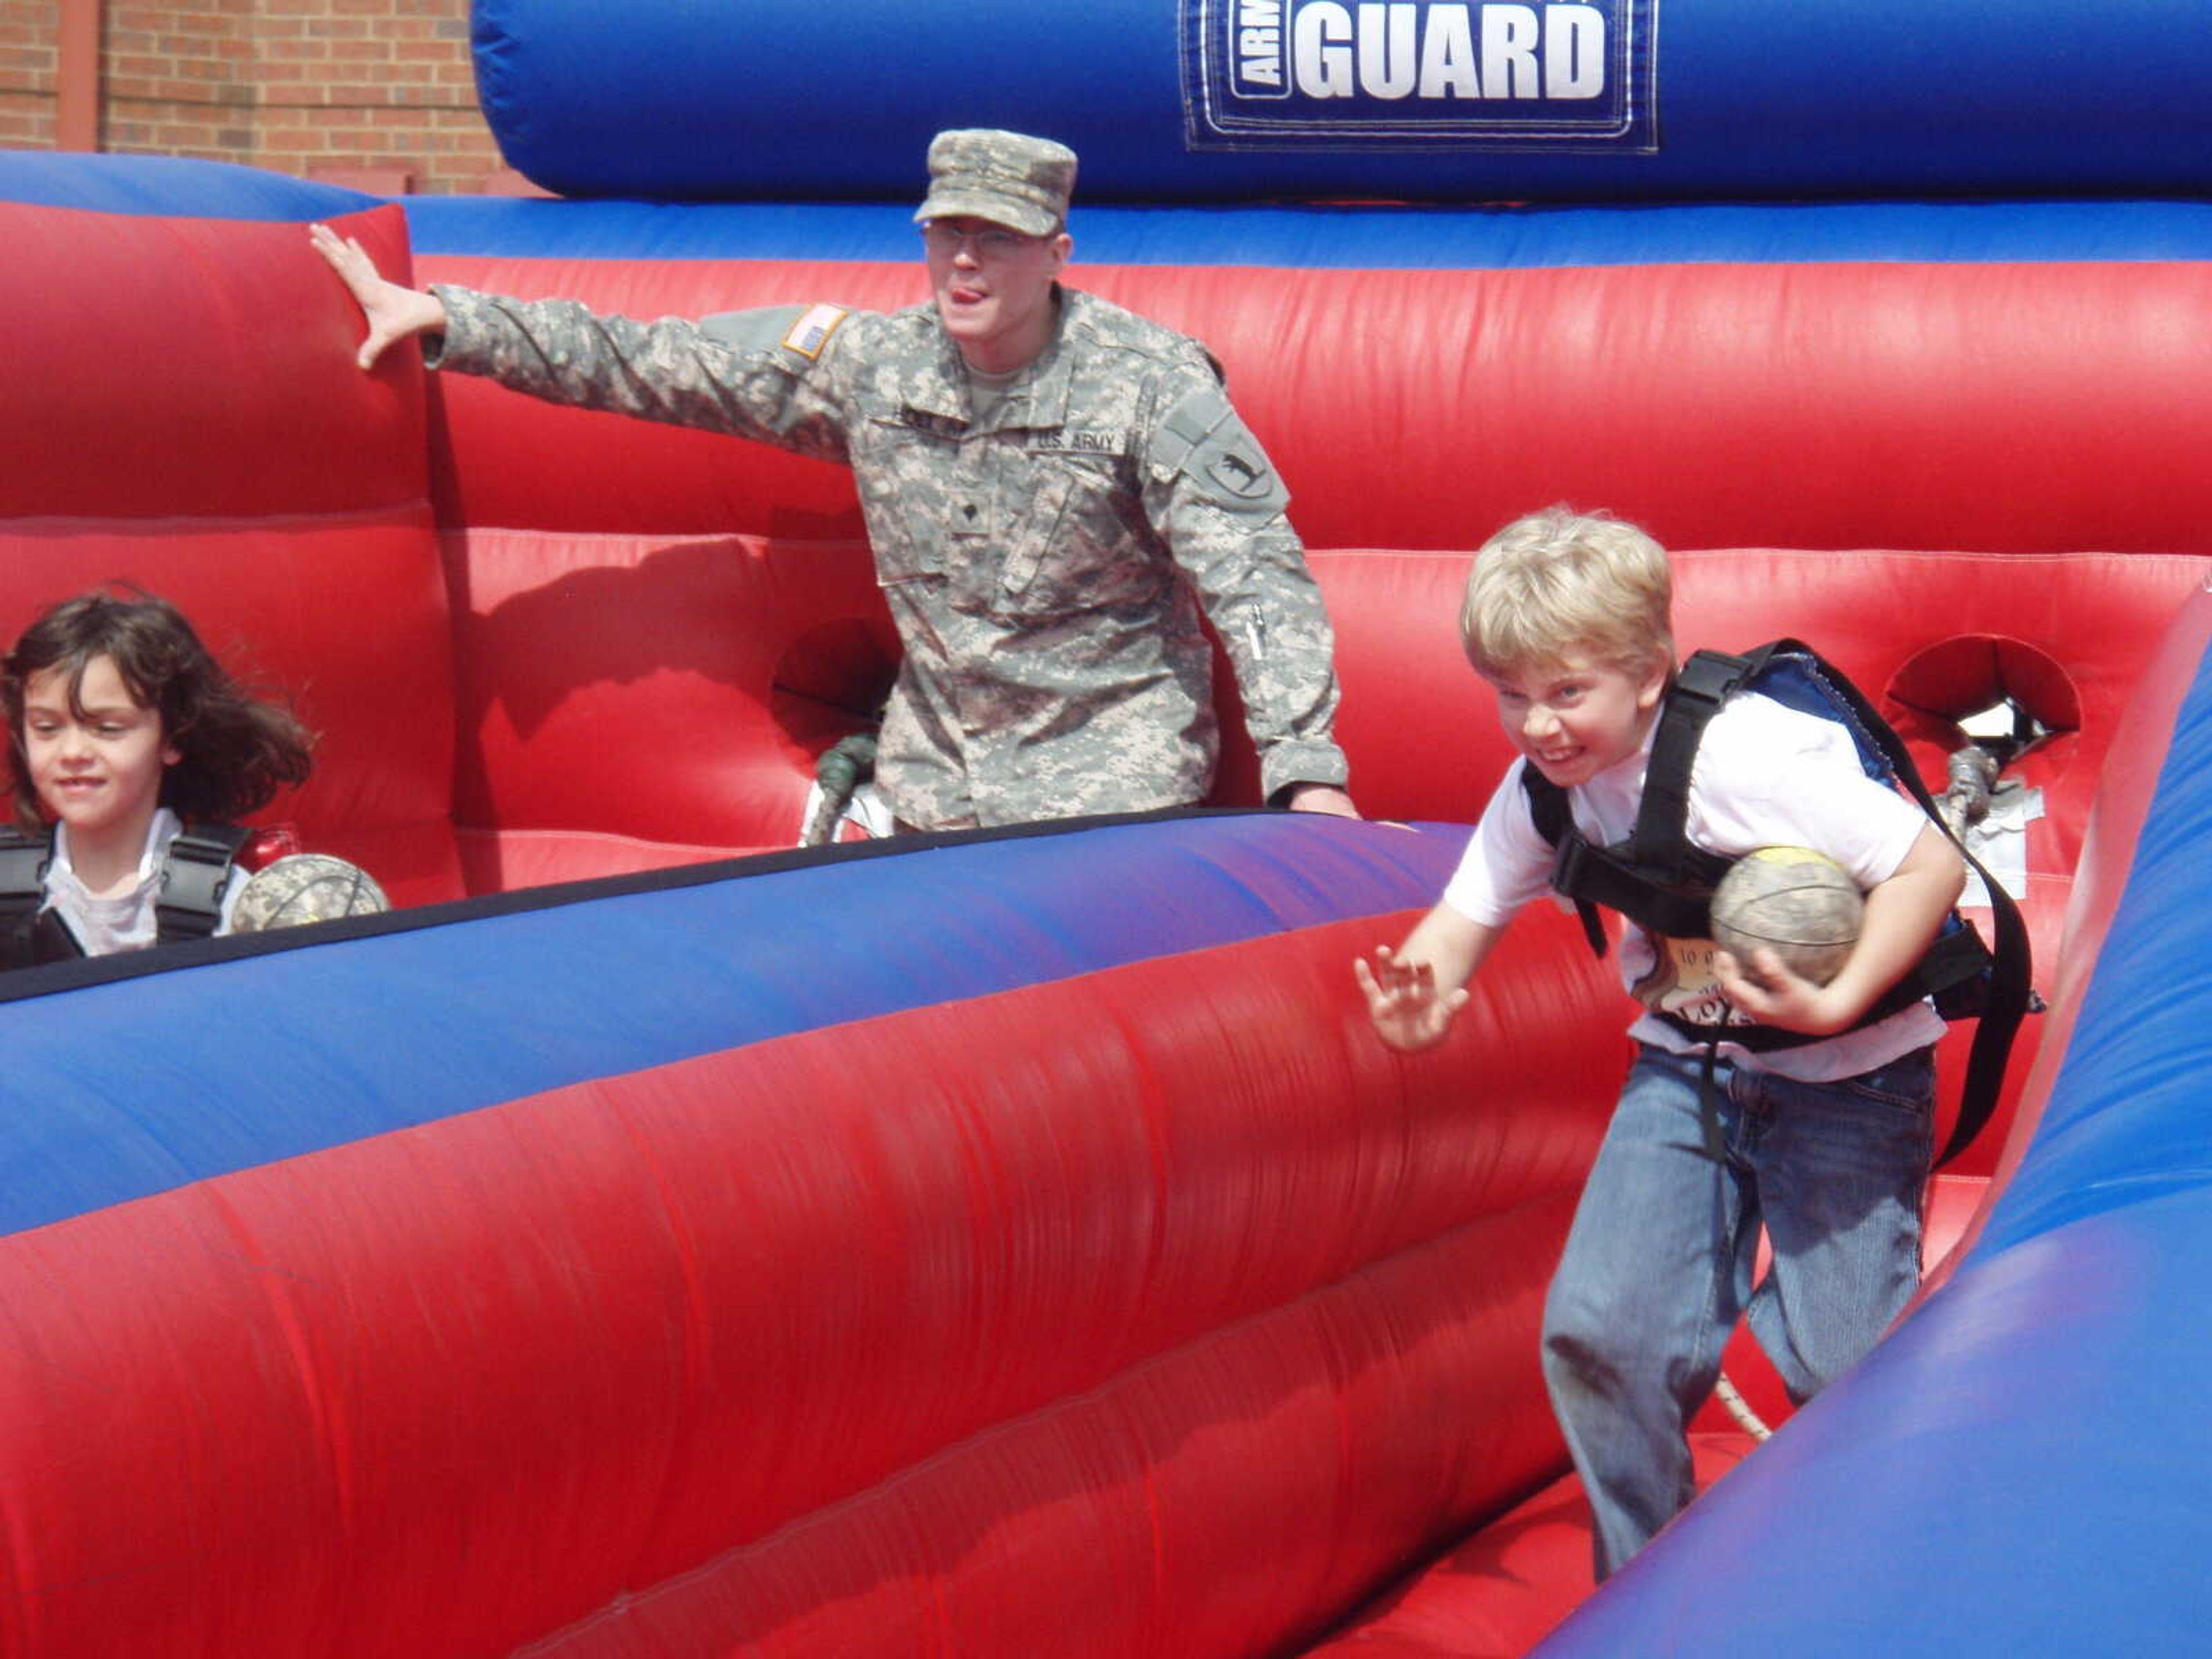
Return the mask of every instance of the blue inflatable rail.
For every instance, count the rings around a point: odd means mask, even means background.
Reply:
[[[756,1042],[1427,902],[1455,863],[1466,830],[1381,831],[1300,815],[1221,813],[1034,832],[875,843],[843,855],[749,860],[396,914],[380,926],[300,951],[279,933],[185,946],[204,964],[191,973],[145,973],[146,957],[61,965],[10,975],[7,1023],[10,1085],[40,1111],[0,1114],[0,1234],[573,1083]],[[124,1026],[158,1036],[162,1054],[196,1082],[185,1094],[147,1088],[147,1049],[106,1036]],[[1155,892],[1171,866],[1173,901],[1098,908],[1099,892]],[[830,975],[794,973],[795,959],[836,963]]]
[[[2094,201],[1700,204],[1666,207],[1382,208],[1077,205],[1071,220],[1082,263],[1336,269],[1524,269],[1692,263],[2127,261],[2212,258],[2212,202]],[[655,202],[412,197],[403,198],[414,250],[426,254],[550,258],[902,261],[920,257],[909,204],[734,203],[676,206]],[[380,198],[223,163],[159,157],[74,156],[0,151],[0,200],[113,213],[301,222],[368,209]]]

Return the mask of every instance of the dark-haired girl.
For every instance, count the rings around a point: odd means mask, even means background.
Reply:
[[[159,598],[95,592],[53,605],[18,639],[0,674],[10,734],[15,825],[0,862],[0,966],[137,949],[173,939],[223,932],[245,874],[233,861],[244,835],[229,825],[309,775],[312,736],[288,710],[251,696],[223,670],[178,609]]]

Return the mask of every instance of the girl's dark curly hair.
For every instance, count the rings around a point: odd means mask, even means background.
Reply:
[[[100,590],[52,605],[24,632],[0,668],[0,689],[11,737],[9,750],[15,822],[28,833],[42,833],[44,823],[23,742],[25,687],[35,675],[59,669],[68,673],[72,707],[81,712],[82,683],[88,665],[102,655],[111,658],[135,700],[160,714],[165,739],[181,757],[165,770],[160,800],[188,821],[220,822],[244,817],[267,804],[282,787],[302,783],[312,769],[313,735],[288,709],[255,698],[225,672],[179,611],[163,599],[133,590],[126,599]]]

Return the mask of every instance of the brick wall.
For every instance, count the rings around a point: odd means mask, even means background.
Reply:
[[[281,172],[332,179],[386,192],[450,193],[515,188],[477,106],[468,35],[468,0],[105,0],[100,148],[109,152],[193,156],[248,163]],[[0,0],[0,146],[50,148],[54,144],[59,3]]]
[[[29,0],[0,0],[0,147],[43,149],[53,144],[57,59],[57,15],[53,3],[33,3]]]

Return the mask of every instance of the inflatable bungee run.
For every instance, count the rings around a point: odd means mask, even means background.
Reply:
[[[0,1652],[14,1659],[1358,1656],[2180,1653],[2212,1620],[2206,1260],[2212,1255],[2212,38],[2173,0],[1867,9],[1686,0],[848,4],[478,0],[478,88],[508,160],[562,199],[386,201],[240,168],[151,159],[0,153],[0,628],[114,578],[162,592],[321,733],[316,775],[269,817],[378,877],[392,914],[14,973],[0,983]],[[1632,518],[1677,551],[1680,647],[1811,640],[1892,718],[1934,787],[1991,709],[2012,733],[1985,850],[2026,910],[2045,1011],[2024,1026],[1996,1120],[1931,1184],[1928,1288],[1867,1361],[1799,1412],[1745,1341],[1726,1360],[1744,1406],[1693,1423],[1704,1495],[1603,1590],[1537,1368],[1541,1296],[1626,1060],[1625,999],[1571,918],[1541,904],[1516,923],[1445,1047],[1400,1057],[1372,1038],[1349,969],[1433,900],[1510,752],[1454,625],[1469,552],[1504,520],[1556,501]],[[395,354],[361,374],[358,313],[307,241],[313,220],[362,239],[386,272],[656,316],[811,300],[888,308],[927,297],[910,216],[931,133],[957,125],[1048,133],[1082,154],[1071,281],[1207,341],[1281,473],[1335,623],[1358,823],[1264,811],[1225,674],[1226,753],[1207,809],[1142,818],[799,848],[818,756],[869,724],[897,659],[846,474],[728,439],[540,405]],[[1942,1049],[1948,1130],[1970,1027]]]

